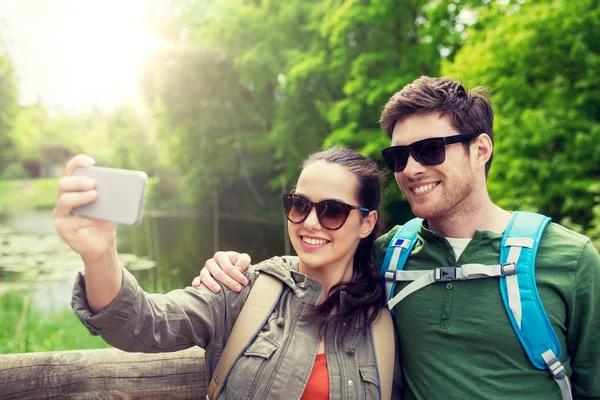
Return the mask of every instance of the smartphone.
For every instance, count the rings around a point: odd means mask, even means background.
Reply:
[[[143,213],[148,176],[145,172],[140,171],[100,167],[81,167],[74,170],[74,175],[91,177],[96,182],[97,199],[92,203],[74,208],[73,213],[85,217],[105,220],[132,226],[141,223]]]

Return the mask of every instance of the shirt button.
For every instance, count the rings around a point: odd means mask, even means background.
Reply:
[[[457,259],[453,256],[449,256],[448,259],[448,260],[450,263],[454,263],[456,260]]]
[[[348,383],[349,386],[353,386],[353,381],[351,380],[349,380]]]
[[[442,315],[442,319],[446,321],[447,320],[449,319],[449,314],[445,312]]]
[[[446,286],[447,289],[450,290],[454,287],[453,286],[452,283],[447,283]]]

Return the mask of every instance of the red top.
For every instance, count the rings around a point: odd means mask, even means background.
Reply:
[[[314,366],[301,400],[329,400],[329,379],[326,359],[326,355],[323,353],[321,354],[317,354]]]

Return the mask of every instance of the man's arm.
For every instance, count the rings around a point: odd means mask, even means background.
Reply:
[[[574,399],[600,399],[600,320],[598,316],[600,312],[600,256],[589,241],[583,249],[578,264],[574,279],[574,286],[567,325],[567,343],[571,357],[572,375],[571,380]]]

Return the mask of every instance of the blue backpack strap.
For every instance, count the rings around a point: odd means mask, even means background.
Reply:
[[[572,390],[569,378],[563,365],[560,361],[561,349],[560,343],[544,309],[537,289],[535,277],[535,262],[537,250],[544,230],[550,220],[547,216],[528,212],[515,212],[513,217],[503,237],[501,245],[501,263],[516,263],[516,274],[500,277],[500,287],[503,300],[510,320],[515,332],[531,362],[536,368],[548,370],[559,387],[563,400],[572,400]]]
[[[381,279],[386,289],[386,301],[389,301],[393,296],[396,283],[395,274],[395,270],[402,270],[415,244],[418,231],[422,222],[422,218],[414,218],[403,225],[394,236],[390,242],[381,269]]]
[[[541,355],[551,349],[557,359],[562,353],[560,343],[544,309],[537,290],[535,275],[535,259],[540,240],[546,226],[550,222],[550,218],[539,214],[528,212],[515,212],[501,241],[500,263],[516,262],[516,275],[500,278],[500,287],[503,300],[510,320],[515,332],[528,356],[532,364],[539,369],[548,369],[547,363]],[[518,294],[512,293],[507,279],[515,279],[518,284]],[[513,304],[516,300],[520,300],[518,304]]]

